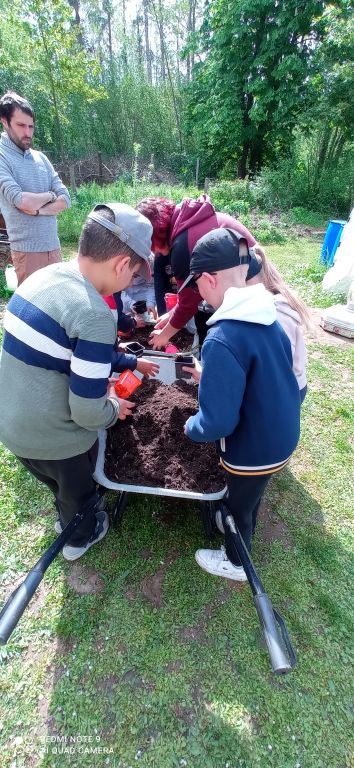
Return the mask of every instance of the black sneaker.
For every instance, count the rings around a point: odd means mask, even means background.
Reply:
[[[106,500],[105,496],[102,496],[99,500],[97,507],[98,511],[105,511],[106,509]],[[58,516],[55,522],[54,529],[57,534],[61,534],[63,530],[63,527],[60,521],[59,517]]]
[[[109,520],[106,511],[96,512],[96,526],[94,531],[90,538],[86,543],[79,546],[74,546],[66,544],[62,550],[64,558],[69,561],[73,561],[83,556],[91,546],[97,543],[103,539],[107,532],[109,527]]]

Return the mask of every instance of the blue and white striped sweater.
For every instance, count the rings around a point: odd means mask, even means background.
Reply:
[[[3,347],[7,352],[28,365],[67,374],[70,378],[70,388],[73,393],[83,397],[99,398],[105,394],[107,387],[107,379],[111,371],[112,349],[111,345],[75,338],[70,339],[59,323],[51,318],[36,306],[19,295],[15,294],[10,301],[4,322],[5,333]]]
[[[107,398],[107,380],[110,374],[115,333],[115,324],[110,311],[99,294],[72,264],[56,264],[35,273],[19,288],[10,301],[5,316],[3,350],[0,365],[0,439],[16,454],[28,458],[65,458],[85,451],[93,444],[98,429],[114,425],[118,415],[117,402]]]

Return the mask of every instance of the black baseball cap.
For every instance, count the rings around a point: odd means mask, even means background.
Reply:
[[[255,253],[251,253],[251,259],[248,270],[246,278],[246,282],[253,278],[254,277],[258,274],[259,274],[262,268],[262,261],[259,261],[256,256]]]
[[[248,244],[246,238],[235,230],[228,228],[217,228],[209,232],[198,240],[193,250],[190,263],[190,274],[179,289],[178,293],[188,286],[192,287],[195,276],[205,272],[211,273],[250,263],[251,256]]]

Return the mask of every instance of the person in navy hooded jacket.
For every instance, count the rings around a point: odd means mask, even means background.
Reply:
[[[246,287],[246,278],[251,257],[246,239],[232,229],[220,228],[210,232],[199,240],[193,251],[191,261],[191,273],[179,290],[196,285],[200,295],[216,310],[207,323],[210,329],[202,347],[201,366],[194,376],[199,382],[199,411],[185,423],[185,435],[197,442],[216,442],[221,464],[225,471],[227,482],[227,504],[249,551],[262,495],[271,476],[281,470],[288,462],[298,443],[300,428],[300,397],[298,384],[292,369],[291,343],[277,320],[273,297],[262,284]],[[198,564],[209,573],[244,582],[247,578],[237,556],[230,533],[225,530],[225,550],[197,550],[196,557]],[[219,519],[219,527],[223,530],[222,523]]]

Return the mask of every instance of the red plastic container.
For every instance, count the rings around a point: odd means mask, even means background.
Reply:
[[[178,299],[177,294],[171,293],[166,293],[164,297],[165,299],[166,307],[167,311],[169,311],[175,307],[178,302]]]
[[[141,380],[130,370],[128,369],[122,373],[119,378],[115,384],[115,392],[119,398],[126,399],[142,384]]]
[[[172,354],[178,353],[179,351],[179,350],[175,345],[171,344],[167,344],[164,351],[167,353]]]

